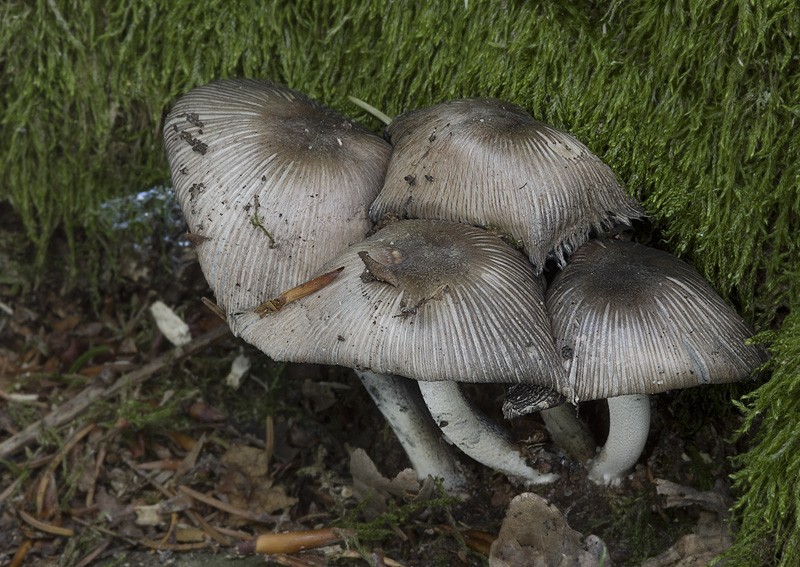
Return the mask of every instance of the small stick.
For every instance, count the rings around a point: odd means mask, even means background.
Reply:
[[[95,492],[97,488],[97,480],[99,476],[105,460],[107,452],[107,445],[105,442],[101,442],[96,456],[93,474],[91,484],[87,492],[85,504],[87,508],[93,508],[94,502]]]
[[[266,464],[267,472],[271,478],[270,470],[270,466],[274,451],[275,440],[274,429],[274,419],[272,415],[268,415],[266,419],[266,431],[265,446],[264,450],[266,455]]]
[[[220,319],[224,322],[227,322],[227,317],[223,309],[211,300],[203,296],[200,301]]]
[[[277,522],[281,516],[267,515],[257,515],[246,510],[241,509],[199,492],[192,489],[184,485],[180,485],[177,489],[186,494],[199,501],[233,515],[242,517],[255,522]]]
[[[177,527],[179,519],[179,514],[174,511],[171,515],[170,526],[166,531],[160,542],[161,545],[168,545],[172,543],[173,536]]]
[[[250,534],[236,530],[220,526],[216,526],[214,529],[218,531],[220,534],[234,538],[238,540],[248,540],[254,537]]]
[[[172,459],[167,459],[136,464],[136,469],[141,471],[152,470],[170,470],[174,471],[178,469],[183,460],[184,459],[174,458]]]
[[[279,311],[287,304],[312,294],[325,287],[335,280],[344,269],[344,267],[339,268],[324,274],[313,279],[281,293],[277,298],[266,301],[260,305],[255,309],[255,313],[259,314],[262,319],[269,313],[274,313]]]

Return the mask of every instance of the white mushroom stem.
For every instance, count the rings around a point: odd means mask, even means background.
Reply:
[[[542,474],[528,465],[520,453],[511,442],[506,431],[479,411],[462,393],[457,383],[450,381],[437,381],[433,382],[419,381],[419,387],[428,409],[446,438],[473,459],[508,476],[520,478],[531,484],[543,484],[552,482],[558,477],[554,474]]]
[[[598,484],[615,485],[619,483],[622,475],[635,465],[644,448],[648,436],[650,425],[650,411],[649,396],[644,394],[636,394],[610,398],[607,400],[609,411],[609,434],[605,444],[599,455],[590,465],[589,478]]]
[[[399,440],[410,460],[419,479],[423,480],[430,476],[441,479],[444,487],[447,491],[453,493],[461,491],[466,487],[466,480],[459,470],[458,465],[452,451],[443,438],[441,432],[429,413],[416,385],[416,381],[398,376],[379,374],[372,372],[355,370],[357,375]]]
[[[554,445],[566,451],[573,460],[584,463],[594,457],[596,453],[596,445],[586,424],[577,417],[577,408],[568,402],[558,406],[541,411],[540,415],[543,420]]]

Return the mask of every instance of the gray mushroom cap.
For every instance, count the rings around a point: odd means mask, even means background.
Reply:
[[[333,282],[313,294],[286,305],[281,311],[260,317],[252,311],[235,314],[230,320],[233,332],[277,360],[331,364],[430,381],[447,380],[470,382],[538,382],[553,389],[565,376],[555,350],[544,308],[542,287],[528,260],[493,234],[467,225],[436,221],[410,220],[393,223],[363,242],[353,246],[323,267],[319,273],[345,268]]]
[[[397,117],[385,130],[394,148],[383,188],[371,208],[371,217],[376,220],[386,213],[396,213],[402,218],[430,218],[495,227],[521,241],[530,260],[541,274],[546,258],[552,255],[563,265],[566,256],[588,239],[592,229],[602,230],[646,215],[637,203],[626,195],[610,168],[572,136],[535,120],[517,105],[491,98],[468,98],[411,111]]]
[[[512,419],[532,413],[536,413],[557,407],[563,404],[567,401],[565,396],[554,390],[535,384],[513,384],[509,388],[503,400],[502,408],[505,419]]]
[[[265,300],[308,279],[322,264],[352,244],[360,241],[369,230],[368,207],[381,187],[391,148],[383,139],[349,119],[301,93],[267,80],[229,79],[198,87],[180,99],[168,115],[163,133],[174,186],[196,244],[201,267],[222,308],[229,313]]]
[[[767,358],[763,346],[744,344],[754,331],[714,290],[692,267],[670,254],[635,243],[615,240],[592,240],[575,252],[566,268],[556,276],[546,295],[547,308],[551,317],[557,348],[568,367],[569,389],[560,391],[570,398],[588,400],[635,394],[648,394],[705,384],[725,383],[743,380]]]

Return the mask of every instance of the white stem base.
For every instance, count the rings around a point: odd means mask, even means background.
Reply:
[[[649,396],[644,394],[638,394],[608,398],[608,402],[610,423],[609,434],[604,447],[597,458],[590,464],[589,478],[598,484],[611,485],[616,485],[620,482],[622,475],[635,465],[643,450],[647,439],[650,427],[650,411]]]
[[[566,451],[573,460],[584,464],[596,455],[596,445],[587,425],[577,417],[575,406],[569,403],[565,403],[559,406],[540,411],[540,415],[543,420],[554,445]]]
[[[450,448],[442,437],[442,433],[430,415],[416,385],[416,381],[401,377],[356,370],[355,372],[394,432],[407,454],[420,480],[424,480],[429,476],[441,479],[444,487],[450,494],[463,491],[467,483]]]
[[[520,478],[531,484],[543,484],[555,481],[558,475],[552,474],[543,474],[530,467],[516,448],[510,442],[507,432],[480,412],[471,403],[462,393],[457,383],[448,381],[425,382],[420,380],[419,388],[431,414],[446,438],[473,459],[508,476]]]

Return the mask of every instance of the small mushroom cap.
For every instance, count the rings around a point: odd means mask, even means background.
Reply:
[[[367,209],[381,187],[391,148],[383,139],[349,119],[301,93],[267,80],[229,79],[198,87],[180,99],[166,118],[164,139],[176,192],[190,228],[195,235],[200,263],[221,307],[229,313],[278,295],[281,291],[307,280],[322,264],[352,244],[361,240],[370,228]]]
[[[648,394],[705,384],[734,382],[744,379],[767,358],[763,346],[744,344],[754,331],[714,290],[694,269],[671,254],[631,242],[615,240],[591,240],[575,252],[566,268],[556,276],[546,295],[547,308],[551,317],[557,348],[568,367],[570,390],[561,390],[565,395],[581,400],[599,399],[631,394]]]
[[[493,234],[467,225],[437,221],[410,220],[395,222],[342,254],[322,268],[321,272],[344,268],[334,281],[313,294],[285,305],[280,311],[260,317],[251,310],[232,316],[231,325],[234,333],[277,360],[331,364],[431,381],[450,380],[469,382],[537,382],[552,388],[566,377],[555,350],[544,308],[542,288],[528,260]]]
[[[566,402],[566,398],[558,392],[536,384],[513,384],[509,388],[503,401],[502,408],[505,419],[514,419],[531,413],[535,413],[560,406]]]
[[[566,256],[588,239],[590,232],[646,216],[637,203],[626,195],[610,168],[572,136],[535,120],[521,108],[508,102],[490,98],[468,98],[411,111],[397,117],[385,130],[394,148],[383,188],[370,210],[374,221],[389,212],[404,218],[440,219],[496,228],[521,241],[530,260],[541,274],[547,256],[553,255],[562,266]]]

